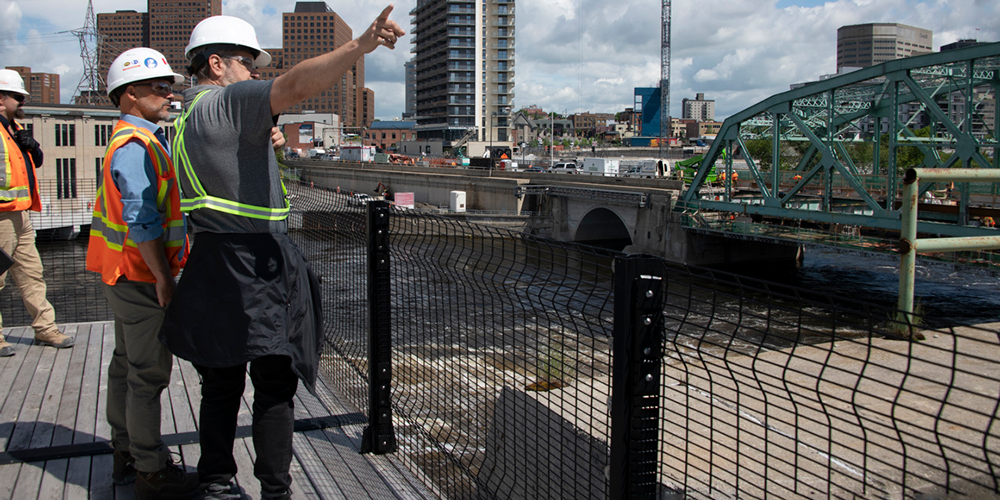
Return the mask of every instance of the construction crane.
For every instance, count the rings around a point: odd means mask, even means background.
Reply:
[[[660,91],[660,138],[659,145],[661,153],[660,156],[665,157],[663,153],[668,146],[664,144],[664,138],[670,137],[670,115],[669,111],[670,103],[669,97],[670,69],[670,38],[671,10],[671,0],[662,0],[661,15],[662,26],[661,33],[661,68]]]

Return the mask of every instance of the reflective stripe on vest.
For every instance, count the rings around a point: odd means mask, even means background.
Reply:
[[[290,207],[287,190],[283,182],[279,180],[285,202],[283,208],[275,208],[256,206],[209,195],[201,183],[186,150],[184,136],[186,129],[186,122],[193,108],[204,95],[211,90],[206,90],[199,93],[174,123],[176,132],[173,148],[173,155],[179,168],[179,174],[186,183],[181,184],[181,190],[184,195],[181,199],[181,211],[190,212],[197,209],[206,208],[234,215],[263,220],[285,220],[288,216]],[[187,186],[194,192],[187,193]]]
[[[164,232],[162,240],[172,275],[176,276],[187,257],[187,240],[173,165],[165,149],[153,133],[122,120],[118,122],[106,150],[101,180],[98,186],[91,227],[86,269],[102,273],[102,281],[113,286],[121,275],[133,281],[153,282],[157,281],[143,259],[136,243],[129,236],[129,228],[122,218],[123,204],[110,172],[111,161],[116,150],[133,139],[138,139],[144,146],[151,160],[156,176],[156,205],[161,219]]]
[[[0,126],[0,154],[3,158],[4,166],[3,179],[0,179],[0,211],[19,211],[31,208],[32,202],[27,169],[28,161],[15,142],[6,127]]]

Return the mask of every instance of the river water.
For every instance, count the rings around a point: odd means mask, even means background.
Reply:
[[[724,269],[736,274],[886,306],[895,305],[898,295],[898,260],[891,257],[868,257],[811,248],[806,250],[804,262],[800,265],[745,265]],[[980,323],[1000,321],[1000,277],[973,270],[957,270],[946,264],[918,265],[915,293],[916,301],[934,325],[957,323]],[[83,238],[71,241],[38,242],[49,287],[48,296],[55,308],[60,321],[92,321],[108,319],[109,315],[94,273],[83,273],[87,242]],[[7,286],[0,294],[0,306],[6,325],[12,326],[31,323],[19,300],[12,299],[13,283],[9,278]]]
[[[871,257],[807,247],[802,265],[758,265],[729,268],[731,272],[747,276],[890,307],[896,305],[899,288],[899,259],[893,256]],[[959,270],[948,264],[918,264],[916,269],[915,302],[922,309],[930,324],[940,326],[957,323],[982,323],[1000,321],[1000,278],[978,270]]]

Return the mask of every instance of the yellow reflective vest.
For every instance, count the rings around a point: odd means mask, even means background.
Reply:
[[[206,208],[234,215],[263,220],[282,220],[288,217],[290,208],[287,190],[282,181],[282,192],[285,197],[285,205],[280,208],[274,208],[251,205],[232,200],[210,195],[200,181],[185,148],[184,134],[186,130],[186,123],[191,111],[198,102],[210,90],[206,90],[199,93],[183,113],[175,122],[176,136],[172,148],[179,167],[179,174],[184,180],[184,196],[181,200],[181,209],[185,212]],[[189,186],[193,192],[188,192]]]

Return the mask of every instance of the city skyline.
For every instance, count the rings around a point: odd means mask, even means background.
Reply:
[[[681,100],[701,93],[716,102],[716,115],[720,120],[794,84],[836,72],[836,32],[840,26],[878,22],[901,23],[934,31],[934,49],[967,37],[990,42],[1000,40],[1000,2],[969,0],[963,2],[903,0],[844,0],[824,2],[816,0],[759,0],[711,1],[673,0],[671,107],[679,115]],[[659,79],[659,3],[654,0],[624,0],[610,4],[593,0],[557,0],[553,2],[522,2],[517,5],[517,71],[514,110],[534,105],[560,113],[620,111],[631,106],[633,88],[655,86]],[[87,4],[82,1],[70,6],[59,0],[0,0],[0,10],[9,22],[0,29],[0,40],[5,50],[3,65],[32,67],[33,71],[60,74],[62,101],[69,101],[83,72],[78,41],[66,31],[82,27]],[[366,57],[365,85],[376,93],[374,118],[388,120],[400,117],[404,109],[404,63],[412,57],[409,34],[402,38],[394,51],[380,50]],[[281,13],[293,11],[295,0],[223,0],[223,14],[241,17],[255,26],[263,47],[281,47]],[[329,5],[356,32],[367,27],[387,2],[360,0],[349,3],[328,0]],[[94,12],[145,11],[146,0],[94,0]],[[410,33],[410,12],[417,0],[396,1],[392,17]]]

